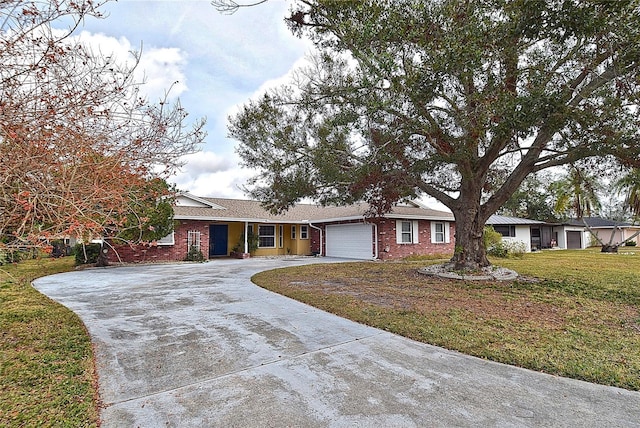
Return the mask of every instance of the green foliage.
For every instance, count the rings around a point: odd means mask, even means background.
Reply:
[[[505,241],[500,233],[495,231],[492,226],[485,226],[483,234],[483,245],[484,245],[488,255],[500,258],[522,258],[527,251],[526,244],[520,241]]]
[[[253,254],[258,248],[259,244],[259,236],[250,232],[247,239],[248,252]],[[244,252],[245,240],[245,236],[243,231],[239,237],[237,242],[232,249],[232,251],[237,252]]]
[[[488,250],[496,245],[500,244],[502,241],[502,235],[494,230],[493,226],[485,226],[483,232],[483,242],[484,248]]]
[[[199,262],[203,262],[205,259],[203,254],[199,248],[194,245],[192,245],[189,249],[189,250],[186,256],[185,261]]]
[[[598,162],[638,163],[640,118],[635,110],[640,94],[640,10],[634,2],[534,2],[490,2],[362,0],[354,3],[314,1],[296,3],[288,22],[294,33],[311,38],[320,51],[293,86],[280,87],[247,104],[230,120],[230,136],[240,141],[238,152],[244,165],[259,171],[250,183],[252,195],[274,211],[286,209],[302,198],[311,198],[323,204],[344,204],[363,199],[372,205],[371,214],[388,212],[396,201],[426,193],[449,207],[460,224],[475,224],[456,233],[468,260],[482,260],[478,232],[492,213],[505,204],[529,174],[593,158]],[[542,211],[535,216],[549,216],[544,204],[536,199],[531,201]]]
[[[146,182],[144,186],[130,190],[130,205],[129,210],[126,214],[122,225],[114,228],[113,232],[117,238],[134,243],[160,240],[174,231],[173,208],[175,190],[163,180],[155,179]]]
[[[549,182],[552,181],[550,176],[543,176],[540,178],[536,175],[531,175],[524,180],[520,186],[500,208],[497,213],[501,215],[524,218],[548,222],[555,222],[560,221],[553,209],[553,195],[549,189]]]
[[[640,218],[640,168],[631,168],[623,177],[615,183],[617,190],[623,192],[625,195],[625,204],[636,218]]]
[[[0,249],[0,266],[7,264],[16,263],[24,259],[28,258],[28,254],[26,252],[15,249]]]
[[[632,247],[634,247],[638,244],[634,241],[626,241],[625,244],[625,246]]]
[[[494,257],[503,258],[521,258],[525,255],[526,251],[526,243],[519,241],[504,241],[500,240],[502,241],[493,245],[487,250],[487,254]]]
[[[74,246],[73,251],[75,258],[76,265],[89,264],[95,264],[97,261],[100,254],[102,248],[101,244],[97,243],[90,243],[86,244],[80,243]]]
[[[554,211],[559,217],[564,219],[573,217],[577,218],[590,217],[592,213],[597,214],[601,207],[599,195],[602,187],[596,176],[576,166],[572,166],[566,176],[556,181],[550,185],[550,189],[555,198]]]
[[[494,245],[487,250],[487,254],[490,256],[501,258],[507,258],[508,256],[508,250],[504,244],[504,243],[500,242],[500,243]]]

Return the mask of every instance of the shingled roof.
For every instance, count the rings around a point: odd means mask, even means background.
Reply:
[[[178,220],[241,221],[279,223],[298,223],[355,220],[365,218],[369,205],[364,203],[345,206],[323,206],[312,204],[297,204],[284,213],[275,215],[267,212],[258,201],[233,199],[201,197],[185,194],[182,198],[190,199],[199,206],[186,205],[179,202],[174,208],[174,218]],[[447,212],[430,209],[415,204],[414,206],[396,206],[391,213],[384,216],[388,218],[424,219],[434,220],[453,221],[453,215]]]
[[[615,227],[622,228],[634,227],[634,225],[630,223],[626,222],[620,222],[599,217],[585,217],[584,221],[579,219],[571,219],[564,224],[572,226],[584,227],[585,221],[589,227],[594,228],[611,228]]]

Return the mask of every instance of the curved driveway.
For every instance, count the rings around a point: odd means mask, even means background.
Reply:
[[[95,346],[100,395],[103,402],[102,427],[431,427],[471,426],[532,427],[570,426],[591,427],[640,426],[640,393],[560,378],[482,360],[413,341],[383,331],[351,322],[257,287],[250,282],[251,275],[262,270],[314,262],[327,262],[331,259],[279,259],[219,260],[201,264],[152,265],[84,270],[38,279],[33,286],[77,313],[86,324]]]

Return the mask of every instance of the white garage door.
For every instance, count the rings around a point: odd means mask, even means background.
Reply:
[[[336,257],[358,259],[373,259],[372,225],[362,224],[345,224],[341,225],[329,225],[326,229],[326,255],[330,257]]]

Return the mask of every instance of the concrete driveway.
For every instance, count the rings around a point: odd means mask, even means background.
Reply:
[[[84,270],[37,279],[34,287],[78,313],[86,325],[95,345],[100,394],[103,402],[102,427],[445,427],[455,426],[544,427],[618,427],[640,426],[640,393],[560,378],[482,360],[413,341],[379,330],[354,323],[261,289],[250,282],[251,275],[262,270],[314,262],[327,262],[331,259],[305,258],[297,259],[218,260],[202,264],[153,265]]]

